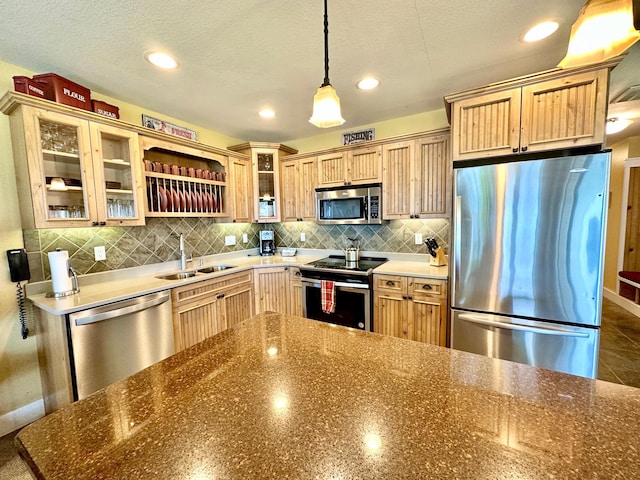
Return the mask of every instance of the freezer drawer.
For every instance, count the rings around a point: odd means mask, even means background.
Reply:
[[[543,368],[590,378],[596,378],[600,332],[599,328],[580,327],[527,320],[491,314],[452,310],[451,348],[500,359],[513,361]]]
[[[73,380],[74,400],[82,399],[94,392],[110,384],[127,377],[175,353],[170,291],[165,291],[70,314],[67,318],[71,342],[71,359]]]

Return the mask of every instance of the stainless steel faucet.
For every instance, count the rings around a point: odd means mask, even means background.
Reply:
[[[185,248],[184,236],[181,232],[179,237],[180,241],[180,269],[182,270],[186,270],[188,262],[192,261],[192,257],[190,254],[188,257]]]

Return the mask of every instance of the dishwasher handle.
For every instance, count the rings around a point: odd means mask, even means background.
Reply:
[[[485,319],[479,316],[468,314],[460,314],[458,318],[469,322],[487,326],[510,330],[514,330],[549,335],[587,338],[590,335],[571,330],[559,328],[547,328],[508,323]]]
[[[79,326],[91,324],[141,311],[167,302],[170,298],[169,292],[165,292],[161,295],[158,295],[148,301],[148,296],[144,296],[136,298],[133,304],[123,307],[118,308],[116,303],[113,309],[100,313],[75,316],[75,325]]]

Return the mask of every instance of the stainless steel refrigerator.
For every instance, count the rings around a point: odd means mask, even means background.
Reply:
[[[451,344],[453,348],[591,378],[596,378],[600,330],[605,235],[610,163],[610,152],[593,154],[454,168],[454,197],[451,300],[452,313]]]

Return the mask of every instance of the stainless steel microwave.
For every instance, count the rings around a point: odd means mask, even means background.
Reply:
[[[346,186],[316,189],[316,223],[321,224],[382,224],[382,201],[381,184],[376,184],[353,186]]]

